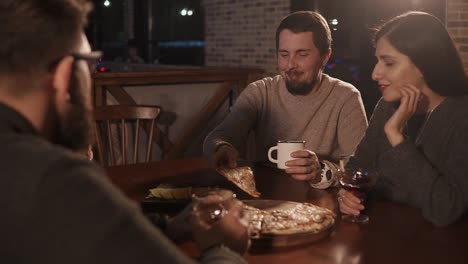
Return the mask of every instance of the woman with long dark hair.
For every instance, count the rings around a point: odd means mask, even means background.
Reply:
[[[379,175],[374,191],[389,200],[405,203],[421,209],[423,216],[434,224],[440,226],[451,224],[457,220],[465,213],[468,205],[468,82],[462,63],[455,46],[446,29],[438,18],[423,12],[409,12],[389,20],[378,29],[374,39],[377,61],[371,77],[378,82],[382,97],[375,109],[365,136],[347,165],[375,169]],[[338,198],[341,213],[357,215],[365,208],[359,199],[350,192],[340,189]]]

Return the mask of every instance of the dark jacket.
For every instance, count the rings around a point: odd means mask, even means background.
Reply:
[[[12,109],[0,104],[0,207],[2,211],[0,221],[0,263],[164,263],[194,263],[145,218],[137,205],[127,199],[105,176],[103,170],[93,163],[61,147],[50,143],[38,136],[31,124],[22,116]],[[203,260],[206,263],[244,263],[240,256],[224,247],[208,251]]]

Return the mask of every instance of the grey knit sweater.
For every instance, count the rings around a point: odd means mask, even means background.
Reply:
[[[421,129],[416,143],[407,138],[399,145],[392,148],[385,135],[383,129],[386,122],[396,110],[396,106],[381,100],[377,105],[375,109],[365,136],[357,148],[355,156],[350,161],[349,165],[359,164],[363,166],[372,166],[378,170],[380,176],[375,191],[387,198],[394,201],[406,203],[421,209],[424,217],[436,225],[440,226],[447,225],[454,222],[461,217],[468,207],[468,97],[449,97],[432,112]]]
[[[254,160],[259,161],[268,160],[267,153],[269,148],[275,145],[278,140],[305,140],[307,149],[316,152],[319,158],[328,160],[336,163],[341,157],[351,155],[360,141],[367,127],[367,121],[362,101],[358,90],[350,84],[324,74],[320,87],[309,94],[304,96],[294,95],[288,92],[282,77],[278,75],[273,78],[265,78],[250,84],[240,95],[229,114],[222,123],[209,134],[204,143],[204,153],[209,156],[213,154],[218,145],[228,143],[240,149],[245,142],[249,132],[253,131],[255,138],[255,151]]]

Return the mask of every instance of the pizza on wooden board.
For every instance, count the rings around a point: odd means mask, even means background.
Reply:
[[[246,204],[244,207],[246,211],[250,216],[250,229],[252,237],[258,237],[262,235],[285,235],[301,233],[312,233],[316,234],[328,229],[334,224],[335,218],[335,214],[328,209],[324,208],[308,203],[289,203],[292,205],[284,208],[270,210],[263,210]]]
[[[262,194],[256,190],[255,180],[254,177],[253,172],[250,167],[238,167],[233,169],[229,168],[223,168],[218,168],[217,171],[218,172],[241,189],[250,195],[254,197],[258,197]]]

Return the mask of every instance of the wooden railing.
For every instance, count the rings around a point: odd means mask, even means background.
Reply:
[[[95,105],[106,105],[107,101],[107,92],[113,96],[119,104],[136,105],[135,101],[122,87],[127,86],[152,85],[179,84],[216,83],[221,83],[220,87],[209,100],[207,104],[201,109],[193,120],[186,126],[180,139],[176,142],[171,142],[168,137],[162,131],[158,131],[161,136],[155,140],[160,147],[165,159],[171,159],[183,157],[184,152],[191,141],[203,128],[206,123],[216,112],[221,105],[228,99],[232,101],[231,95],[234,88],[237,95],[250,83],[262,77],[264,71],[257,69],[237,69],[203,68],[197,68],[195,69],[160,70],[148,72],[135,72],[97,73],[93,75],[94,83],[94,101]]]

